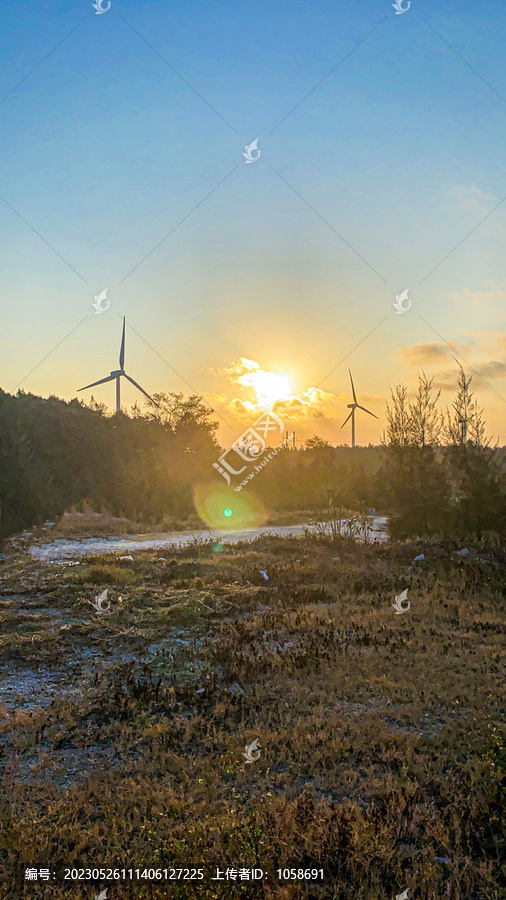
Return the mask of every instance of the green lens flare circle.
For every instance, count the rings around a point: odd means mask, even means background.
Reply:
[[[230,517],[232,514],[232,510],[229,508],[228,508],[224,510],[224,514],[226,517]]]

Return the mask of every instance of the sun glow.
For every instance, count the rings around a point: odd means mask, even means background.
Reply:
[[[238,381],[245,387],[249,387],[253,389],[256,395],[256,401],[259,406],[270,408],[278,401],[288,399],[291,393],[291,386],[289,381],[285,376],[258,368],[256,371],[247,373],[239,376]]]

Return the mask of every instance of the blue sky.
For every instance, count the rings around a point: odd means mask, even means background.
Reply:
[[[504,47],[506,8],[498,2],[430,3],[412,0],[410,11],[396,16],[390,2],[278,3],[112,3],[109,12],[96,16],[90,0],[4,3],[0,15],[4,65],[0,78],[0,181],[2,350],[0,356],[0,387],[11,392],[21,380],[25,390],[71,398],[80,387],[116,367],[121,315],[137,330],[127,334],[127,371],[148,390],[188,391],[187,381],[229,419],[241,420],[256,397],[237,382],[237,361],[243,357],[289,378],[295,398],[320,383],[322,393],[291,423],[303,437],[318,431],[333,440],[347,439],[340,429],[348,400],[348,365],[362,394],[382,420],[389,385],[404,380],[411,388],[422,364],[443,387],[445,403],[452,366],[450,341],[475,371],[474,389],[485,407],[490,431],[506,438],[505,241],[506,202],[491,212],[505,198],[506,74]],[[397,317],[391,303],[408,286],[413,308]],[[96,316],[90,301],[107,286],[111,307]],[[262,155],[247,166],[240,152],[256,137]],[[363,422],[359,440],[376,440],[382,424]],[[112,406],[113,392],[108,384],[94,395]],[[222,438],[234,437],[235,422]]]

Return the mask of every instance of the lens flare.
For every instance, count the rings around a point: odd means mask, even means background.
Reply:
[[[269,519],[270,513],[263,500],[250,489],[232,494],[232,488],[223,488],[219,485],[208,482],[198,484],[193,487],[193,498],[195,507],[199,516],[208,528],[227,531],[232,527],[235,531],[239,531],[265,525]],[[229,504],[233,498],[233,506]]]

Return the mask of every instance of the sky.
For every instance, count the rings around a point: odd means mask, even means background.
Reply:
[[[506,177],[504,157],[506,130],[505,5],[494,0],[443,2],[412,0],[408,11],[396,13],[391,0],[280,3],[115,1],[100,15],[90,0],[4,0],[1,10],[0,139],[0,388],[68,399],[93,397],[115,408],[112,382],[79,394],[77,390],[117,369],[122,316],[126,317],[126,371],[149,392],[199,393],[216,410],[221,444],[228,445],[267,408],[275,410],[300,444],[315,433],[334,443],[350,443],[350,423],[342,429],[351,395],[348,368],[352,371],[358,399],[379,418],[357,414],[357,443],[379,442],[385,423],[385,403],[394,384],[405,383],[412,392],[422,367],[442,392],[441,407],[451,404],[459,358],[485,411],[488,435],[506,445]],[[140,395],[128,384],[121,399],[129,407]],[[106,289],[105,310],[97,313],[91,304]],[[393,303],[405,291],[407,310],[397,313]],[[241,154],[257,139],[251,163]]]

